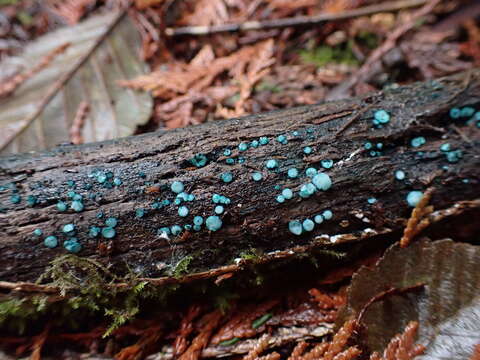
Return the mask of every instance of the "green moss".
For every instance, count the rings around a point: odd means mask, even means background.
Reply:
[[[193,258],[192,256],[186,256],[181,259],[175,266],[174,270],[173,271],[173,275],[174,277],[179,278],[185,274],[188,273],[188,268]]]
[[[309,50],[304,50],[300,51],[300,57],[303,62],[316,65],[316,66],[321,67],[326,65],[330,63],[352,65],[358,65],[359,62],[354,55],[352,48],[352,44],[349,40],[348,42],[332,47],[326,45],[322,45],[316,48]]]

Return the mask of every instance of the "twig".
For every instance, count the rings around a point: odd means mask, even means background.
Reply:
[[[341,134],[344,131],[356,120],[366,112],[373,107],[376,103],[371,103],[373,104],[370,104],[359,111],[346,123],[335,133],[335,136],[337,136]]]
[[[30,125],[43,111],[50,102],[80,68],[90,57],[125,15],[128,8],[126,5],[115,17],[108,26],[107,30],[98,38],[93,46],[79,60],[71,69],[60,77],[59,80],[52,85],[40,102],[36,110],[21,122],[24,123],[11,136],[6,139],[4,143],[0,144],[0,151],[4,150],[11,142],[25,131]]]
[[[407,247],[415,236],[428,226],[430,223],[429,219],[425,217],[433,212],[433,206],[428,206],[431,196],[435,189],[430,187],[423,195],[421,199],[412,211],[411,217],[409,219],[403,235],[400,241],[400,246],[403,248]]]
[[[394,48],[398,40],[409,31],[417,24],[418,19],[430,13],[441,0],[430,0],[420,9],[412,14],[410,20],[402,24],[389,34],[384,42],[377,48],[373,51],[361,67],[348,79],[333,89],[328,96],[327,99],[336,99],[339,95],[344,93],[361,81],[366,81],[371,71],[373,64],[380,60],[393,48]]]
[[[20,74],[18,74],[7,80],[0,86],[0,97],[6,97],[12,93],[23,83],[34,75],[42,70],[47,67],[56,56],[64,52],[68,47],[71,43],[66,43],[56,48],[41,59],[39,63],[32,68]]]
[[[352,10],[348,10],[341,13],[335,14],[328,13],[315,16],[302,16],[291,18],[278,19],[262,21],[250,21],[242,23],[235,23],[212,26],[191,26],[175,28],[169,28],[165,29],[165,34],[169,37],[183,35],[206,35],[215,33],[241,31],[258,30],[263,30],[295,26],[316,25],[328,21],[340,20],[369,15],[382,12],[395,11],[408,8],[420,6],[425,4],[428,0],[400,0],[386,3],[368,6]]]
[[[360,324],[363,317],[367,310],[372,304],[382,300],[387,297],[391,295],[397,295],[418,290],[419,289],[424,287],[426,285],[423,283],[419,283],[414,285],[406,287],[400,288],[390,288],[376,295],[369,300],[363,307],[357,317],[356,320],[357,323]]]
[[[89,105],[86,101],[82,101],[79,105],[69,133],[70,133],[70,141],[74,144],[83,144],[84,140],[81,132],[85,121],[86,116],[89,110]]]

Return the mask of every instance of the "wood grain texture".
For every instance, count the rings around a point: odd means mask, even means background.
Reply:
[[[384,232],[401,232],[411,211],[405,200],[409,191],[436,187],[431,202],[436,210],[449,208],[463,201],[475,200],[480,194],[480,156],[479,152],[480,130],[464,121],[449,119],[448,112],[454,106],[480,106],[480,70],[469,73],[393,89],[359,98],[296,108],[223,121],[217,121],[182,129],[154,133],[80,146],[65,145],[46,152],[0,158],[0,185],[15,182],[23,199],[20,204],[11,204],[11,190],[0,191],[0,203],[4,211],[0,215],[0,279],[6,281],[34,281],[54,258],[67,252],[61,245],[67,237],[60,231],[63,224],[74,223],[77,229],[76,235],[83,248],[79,256],[92,258],[106,265],[117,275],[124,275],[129,267],[142,277],[164,276],[164,269],[186,256],[193,256],[189,271],[206,271],[230,264],[244,252],[253,249],[268,253],[314,244],[331,249],[343,243],[365,241]],[[159,227],[191,223],[194,215],[213,216],[214,205],[210,199],[215,192],[231,199],[222,216],[223,226],[218,232],[199,231],[165,239],[156,234]],[[316,193],[308,199],[301,199],[297,193],[307,178],[287,179],[286,170],[297,167],[303,175],[307,167],[321,168],[322,159],[334,159],[334,166],[326,171],[334,183],[330,190]],[[185,219],[178,216],[178,206],[171,205],[157,210],[149,209],[156,199],[175,199],[168,186],[175,180],[183,181],[187,192],[195,194],[196,200],[185,204],[191,212]],[[335,216],[302,236],[295,236],[288,231],[289,220],[310,218],[326,209],[331,209]],[[55,205],[59,199],[67,200],[68,180],[76,181],[75,191],[83,196],[85,208],[82,212],[59,213]],[[114,239],[88,238],[89,226],[103,226],[103,220],[96,218],[99,211],[119,219]],[[122,186],[106,189],[90,176],[97,170],[111,172],[123,182]],[[446,142],[464,153],[459,163],[448,163],[439,146]],[[373,111],[385,108],[391,115],[391,122],[379,130],[372,127]],[[58,236],[60,243],[56,249],[45,248],[42,237],[34,237],[32,230],[41,228],[44,234]],[[270,144],[242,152],[237,147],[241,141],[251,141],[268,135]],[[295,197],[279,205],[274,198],[281,192],[274,185],[294,189]],[[381,156],[371,157],[363,145],[367,142],[384,143]],[[240,155],[246,159],[244,164],[226,165],[224,148],[231,148],[233,157]],[[206,154],[209,163],[199,169],[188,161],[197,153]],[[410,140],[423,135],[428,141],[421,148],[411,148]],[[269,159],[277,159],[280,165],[277,172],[267,170],[264,163]],[[234,182],[225,185],[218,176],[227,171],[234,173]],[[251,175],[255,170],[264,173],[262,182],[252,182]],[[25,201],[28,195],[35,195],[39,202],[30,208]],[[406,172],[406,180],[395,180],[394,172],[400,169]],[[135,218],[135,211],[138,207],[149,210],[143,218]],[[281,144],[274,140],[280,133],[288,136],[288,144]],[[153,185],[161,187],[159,193],[150,193],[144,190]],[[302,150],[307,145],[315,149],[311,155],[305,155]],[[366,199],[377,198],[377,203],[369,204]],[[297,138],[291,134],[295,130],[303,134]],[[86,183],[94,187],[84,191]],[[97,195],[93,201],[89,197],[91,193]]]

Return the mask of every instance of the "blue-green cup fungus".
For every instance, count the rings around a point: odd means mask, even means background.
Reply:
[[[288,225],[289,231],[295,235],[299,236],[300,235],[303,233],[303,227],[301,222],[297,220],[291,220]]]
[[[291,189],[287,188],[286,188],[282,190],[282,196],[286,199],[288,200],[293,198],[293,191]]]
[[[415,207],[421,200],[423,196],[423,192],[419,191],[412,191],[408,193],[406,200],[409,206],[411,207]]]
[[[297,178],[299,174],[298,170],[295,168],[289,168],[287,172],[287,176],[292,179]]]
[[[58,246],[58,240],[56,236],[50,235],[44,239],[44,245],[49,248],[54,248]]]
[[[101,231],[102,237],[109,239],[115,237],[116,233],[115,229],[111,227],[103,227]]]
[[[308,231],[308,232],[313,231],[315,225],[313,221],[309,219],[307,219],[303,221],[302,226],[303,230]]]
[[[331,220],[333,218],[333,214],[331,210],[326,210],[322,213],[322,217],[326,220]]]
[[[220,175],[221,180],[225,183],[229,183],[233,181],[233,174],[229,172],[225,172]]]
[[[271,159],[266,162],[266,167],[271,170],[272,170],[278,167],[278,161],[273,159]]]
[[[62,229],[63,232],[67,234],[72,233],[75,231],[75,225],[71,223],[64,225]]]
[[[78,253],[81,251],[82,247],[81,244],[75,239],[74,238],[64,241],[63,245],[66,250],[72,253]]]
[[[214,215],[214,216],[208,216],[205,222],[206,228],[211,231],[215,231],[219,230],[222,226],[222,221],[218,216]]]
[[[257,182],[262,180],[263,176],[260,172],[254,172],[251,176],[253,181],[256,181]]]
[[[184,217],[188,216],[189,213],[189,209],[185,206],[180,206],[178,209],[178,214],[180,217]]]
[[[173,192],[178,194],[184,191],[184,184],[182,182],[178,181],[174,181],[171,185],[171,187],[170,187]]]
[[[324,173],[318,173],[312,178],[312,182],[318,190],[326,191],[327,190],[332,186],[332,182],[330,177],[328,174]]]

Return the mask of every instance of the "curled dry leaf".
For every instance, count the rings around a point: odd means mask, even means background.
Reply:
[[[366,311],[361,320],[366,329],[362,334],[361,340],[373,351],[383,351],[392,337],[401,332],[410,321],[418,321],[420,325],[418,342],[427,347],[423,359],[447,358],[452,359],[467,359],[472,353],[475,345],[480,342],[480,298],[478,290],[480,286],[480,274],[477,267],[480,262],[480,247],[464,243],[455,243],[450,240],[429,241],[423,240],[411,244],[408,248],[400,248],[397,244],[391,247],[373,269],[363,267],[354,275],[348,291],[347,304],[343,315],[356,316],[371,299],[390,288],[407,288],[424,282],[423,290],[385,296],[383,300],[372,304]]]
[[[105,140],[133,134],[137,126],[146,123],[150,117],[153,104],[151,97],[147,94],[136,92],[130,89],[124,89],[117,85],[118,80],[143,74],[147,69],[147,65],[139,60],[135,50],[139,48],[140,39],[134,27],[128,18],[124,17],[120,21],[67,83],[48,104],[39,116],[22,132],[26,119],[35,112],[44,95],[66,74],[76,65],[77,61],[87,54],[93,46],[109,28],[109,24],[119,15],[116,11],[111,13],[93,17],[75,26],[62,28],[48,34],[29,44],[19,56],[4,59],[0,65],[0,78],[7,78],[14,73],[23,72],[33,63],[64,44],[70,43],[69,47],[62,53],[54,57],[47,67],[22,83],[16,90],[13,96],[0,100],[0,148],[13,138],[12,142],[4,149],[3,154],[45,149],[69,141],[69,133],[79,105],[83,101],[89,102],[90,110],[81,131],[81,135],[85,142]]]

